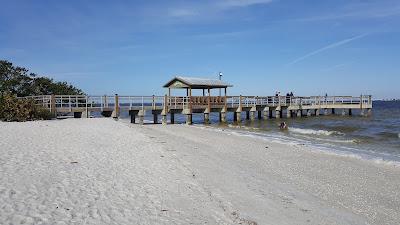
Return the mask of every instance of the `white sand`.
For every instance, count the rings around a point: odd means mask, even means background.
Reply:
[[[139,126],[104,118],[100,119],[71,119],[59,121],[46,121],[19,123],[0,123],[0,224],[256,224],[398,224],[400,220],[400,168],[388,165],[312,151],[303,146],[294,146],[272,143],[248,137],[233,136],[227,132],[176,125],[163,126],[155,125]]]

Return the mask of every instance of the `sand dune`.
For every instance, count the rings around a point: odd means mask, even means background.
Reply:
[[[75,119],[18,123],[0,123],[0,224],[396,224],[400,219],[400,168],[382,164],[312,151],[304,146],[292,146],[232,135],[227,132],[179,125],[132,125],[122,121],[100,118],[96,119]]]

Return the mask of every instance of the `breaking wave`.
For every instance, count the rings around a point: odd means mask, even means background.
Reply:
[[[290,127],[289,130],[289,132],[297,133],[301,134],[312,135],[323,135],[327,136],[334,135],[339,135],[343,136],[345,134],[337,131],[318,130],[307,129],[295,128]]]

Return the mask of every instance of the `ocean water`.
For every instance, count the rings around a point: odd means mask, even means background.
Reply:
[[[214,128],[232,132],[232,134],[249,136],[279,142],[314,146],[321,150],[329,151],[338,154],[369,159],[378,162],[394,163],[400,166],[400,101],[374,101],[373,106],[372,115],[367,117],[361,116],[359,110],[353,110],[353,116],[341,116],[341,110],[336,110],[337,115],[330,115],[326,116],[322,115],[318,117],[287,118],[249,121],[245,119],[245,113],[241,113],[243,118],[240,124],[233,122],[233,113],[227,113],[228,124],[223,124],[219,123],[219,113],[212,113],[210,117],[211,125],[203,125],[203,118],[202,114],[193,115],[193,122],[195,126]],[[175,118],[175,123],[185,123],[185,117],[176,113]],[[284,131],[279,130],[279,124],[284,121],[288,124],[289,129]],[[147,115],[145,119],[152,123],[152,115]]]

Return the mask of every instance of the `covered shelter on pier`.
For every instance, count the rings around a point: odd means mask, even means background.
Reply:
[[[234,86],[230,84],[218,79],[212,79],[202,78],[190,77],[176,76],[168,82],[162,87],[167,88],[168,88],[168,96],[171,96],[171,89],[186,89],[187,91],[187,96],[190,97],[192,96],[192,90],[194,89],[198,89],[203,90],[203,96],[205,96],[205,90],[209,91],[208,92],[208,96],[212,95],[211,94],[211,89],[219,89],[221,90],[224,89],[224,96],[226,96],[228,87],[232,87]],[[221,96],[221,91],[220,91],[219,96]]]
[[[227,88],[232,86],[232,85],[221,80],[217,79],[213,79],[190,77],[176,76],[168,82],[162,87],[168,88],[168,104],[164,107],[171,108],[176,108],[176,103],[184,105],[182,113],[187,115],[187,123],[190,124],[192,123],[192,112],[204,112],[204,118],[208,124],[209,119],[209,115],[213,109],[225,112],[226,110]],[[186,89],[186,97],[175,97],[171,96],[171,89]],[[192,96],[192,91],[193,89],[203,90],[203,96]],[[219,89],[219,96],[211,96],[211,89]],[[173,113],[171,113],[171,123],[173,123]],[[175,106],[171,105],[173,104],[171,100],[173,97]],[[224,95],[221,94],[222,89],[224,89]],[[209,91],[208,92],[206,97],[205,90]],[[169,110],[164,110],[165,113]]]

